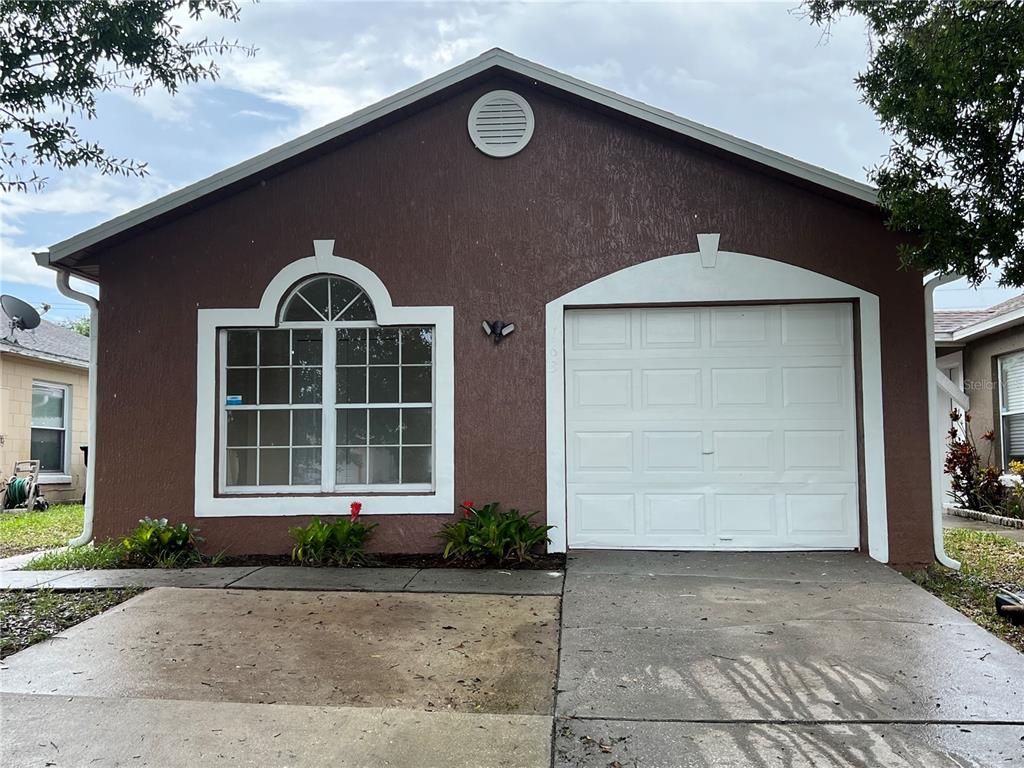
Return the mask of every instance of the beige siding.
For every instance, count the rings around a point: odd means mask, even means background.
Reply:
[[[15,461],[30,458],[31,404],[31,390],[34,381],[61,384],[69,387],[71,400],[71,440],[70,483],[43,485],[43,491],[48,501],[81,500],[85,486],[85,466],[80,446],[88,443],[88,375],[86,369],[49,363],[4,352],[0,357],[0,472],[7,477]]]
[[[977,439],[990,429],[996,431],[997,447],[1000,433],[998,414],[999,405],[997,368],[999,356],[1009,353],[1024,350],[1024,326],[1019,326],[968,344],[964,347],[964,390],[970,398],[972,419],[972,431]],[[1002,463],[997,448],[993,457],[994,463]]]

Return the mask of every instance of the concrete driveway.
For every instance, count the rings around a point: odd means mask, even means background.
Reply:
[[[857,554],[777,554],[581,552],[570,557],[563,601],[563,627],[556,715],[555,765],[561,766],[670,768],[764,766],[865,766],[939,768],[1024,765],[1024,657],[892,570]]]

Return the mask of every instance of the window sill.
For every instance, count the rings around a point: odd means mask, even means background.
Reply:
[[[70,485],[74,479],[70,475],[62,474],[41,474],[39,476],[39,485]]]

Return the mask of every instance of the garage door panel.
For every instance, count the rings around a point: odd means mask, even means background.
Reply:
[[[569,311],[566,336],[567,464],[571,546],[758,549],[855,548],[858,542],[858,481],[851,307],[841,304],[775,306],[658,308]],[[611,334],[611,343],[602,346],[599,333]],[[606,323],[599,313],[611,312]]]
[[[670,308],[672,309],[649,309],[641,311],[641,347],[646,350],[681,349],[696,347],[701,344],[701,331],[700,312],[696,309]]]
[[[642,431],[643,451],[641,470],[645,473],[658,473],[703,470],[703,435],[701,431],[683,431],[661,430],[661,431]]]

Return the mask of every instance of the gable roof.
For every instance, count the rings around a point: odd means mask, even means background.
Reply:
[[[90,356],[90,339],[74,331],[42,319],[39,326],[32,330],[10,331],[10,319],[0,307],[0,352],[7,352],[50,362],[84,368],[88,367]]]
[[[1024,293],[986,309],[974,310],[934,310],[935,341],[940,342],[964,342],[1019,325],[1024,325]]]
[[[447,71],[343,118],[53,245],[35,256],[41,266],[58,265],[88,279],[96,279],[98,271],[78,263],[108,240],[239,183],[254,175],[295,158],[398,111],[404,110],[445,90],[494,71],[508,73],[545,87],[595,104],[799,180],[870,205],[877,205],[876,191],[868,185],[667,112],[513,55],[501,49],[495,48]]]

